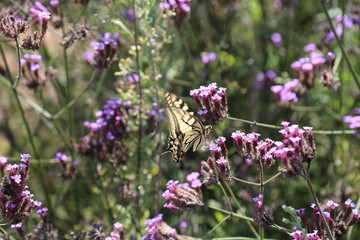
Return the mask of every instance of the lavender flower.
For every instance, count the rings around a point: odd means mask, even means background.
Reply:
[[[353,20],[349,17],[346,15],[339,15],[335,17],[335,29],[336,35],[340,38],[342,37],[343,33],[343,26],[348,29],[352,29],[354,26]],[[334,38],[335,40],[335,35],[333,31],[329,28],[326,33],[324,38],[324,42],[325,44],[329,44]]]
[[[157,216],[151,219],[146,220],[145,223],[148,226],[144,229],[148,232],[145,236],[143,236],[142,240],[165,240],[169,239],[180,240],[184,239],[179,236],[174,228],[172,228],[163,221],[163,216],[162,214],[158,214]]]
[[[129,110],[131,105],[131,101],[125,101],[119,100],[117,97],[112,100],[108,100],[106,104],[103,106],[103,110],[96,112],[97,121],[93,122],[86,121],[84,124],[88,129],[89,133],[80,139],[80,142],[77,147],[78,153],[102,160],[108,159],[108,154],[113,154],[116,161],[116,165],[121,164],[126,164],[128,157],[128,151],[125,145],[125,142],[128,137],[129,125],[128,126],[129,116]]]
[[[0,212],[2,216],[2,220],[12,224],[12,227],[18,230],[20,236],[23,236],[22,227],[22,222],[30,215],[31,211],[34,207],[41,206],[38,202],[33,199],[34,195],[28,190],[27,182],[31,156],[28,154],[21,154],[21,164],[9,164],[4,160],[7,158],[2,158],[1,164],[3,171],[2,182],[0,186]]]
[[[216,60],[217,58],[217,54],[214,52],[209,52],[207,53],[203,53],[201,59],[201,60],[204,64],[208,64]]]
[[[198,177],[200,176],[200,173],[198,172],[193,172],[188,175],[187,174],[186,180],[189,182],[191,187],[193,188],[197,188],[201,187],[202,184]]]
[[[41,68],[40,61],[42,58],[42,56],[38,54],[24,54],[23,59],[21,59],[22,72],[26,80],[26,86],[31,89],[35,91],[41,86],[44,86],[46,82],[46,74],[44,77],[44,72],[39,68]]]
[[[113,227],[113,231],[111,232],[109,237],[105,238],[105,240],[125,240],[125,234],[123,226],[120,222],[115,222],[117,223],[114,223]]]
[[[135,21],[135,14],[134,9],[130,8],[128,8],[125,12],[125,18],[130,21],[132,22]]]
[[[257,74],[256,75],[255,80],[256,78],[256,82],[255,87],[259,90],[263,89],[267,81],[268,82],[275,82],[277,77],[277,75],[275,71],[271,70],[267,70],[265,73],[261,72]]]
[[[285,168],[279,168],[279,171],[283,173],[288,177],[299,175],[306,177],[307,173],[304,167],[303,168],[303,163],[310,163],[315,156],[316,152],[316,147],[313,133],[311,127],[305,127],[302,129],[297,125],[291,125],[287,122],[282,123],[284,129],[279,131],[285,139],[281,142],[278,141],[274,143],[276,147],[272,153],[274,156],[278,157],[281,162],[285,165]]]
[[[233,138],[234,144],[238,152],[242,157],[251,159],[251,161],[257,164],[261,164],[265,167],[269,167],[273,165],[275,161],[274,160],[272,154],[274,150],[273,145],[273,140],[269,139],[259,140],[260,134],[256,133],[252,133],[246,134],[238,130],[238,131],[232,133],[231,137]]]
[[[198,206],[202,206],[204,205],[200,199],[198,193],[194,188],[190,187],[188,183],[181,183],[180,185],[179,181],[170,180],[167,184],[167,189],[162,195],[165,199],[169,201],[169,202],[164,205],[164,207],[176,212],[180,211],[191,210]]]
[[[259,224],[262,226],[269,226],[273,224],[274,222],[273,223],[274,218],[273,217],[273,213],[271,210],[264,207],[263,200],[264,196],[263,195],[259,195],[258,197],[253,198],[254,203],[255,201],[256,214],[253,215],[253,219]]]
[[[271,90],[275,95],[279,102],[280,106],[286,107],[290,107],[293,102],[297,102],[298,101],[298,97],[297,93],[300,92],[302,87],[298,79],[293,79],[292,81],[288,82],[283,85],[275,85],[270,88]]]
[[[32,15],[35,21],[42,21],[42,20],[44,13],[46,13],[50,14],[49,10],[43,5],[38,1],[35,1],[34,5],[31,9],[30,7],[30,12]]]
[[[191,0],[183,0],[179,1],[173,0],[166,0],[166,2],[161,2],[159,5],[160,10],[162,10],[165,14],[169,12],[172,12],[176,14],[167,14],[170,16],[170,20],[175,26],[179,28],[181,27],[183,22],[187,17],[190,13],[191,7],[190,9],[190,4]]]
[[[84,60],[85,60],[92,66],[99,69],[108,68],[113,64],[113,59],[115,56],[117,51],[120,44],[120,38],[119,34],[116,34],[106,33],[98,37],[100,41],[93,41],[91,44],[92,48],[93,46],[93,51],[88,52],[90,51],[84,53],[83,56]]]
[[[223,87],[218,88],[216,83],[211,83],[206,87],[202,86],[198,89],[194,89],[190,91],[190,94],[201,109],[198,113],[204,118],[207,123],[214,123],[226,120],[228,116],[227,113],[228,110],[227,105],[226,88],[221,88]]]
[[[341,206],[337,203],[331,200],[328,201],[326,205],[329,208],[330,212],[322,210],[330,228],[332,235],[337,239],[341,239],[345,235],[351,225],[352,226],[360,217],[355,208],[355,204],[353,204],[351,199],[349,199]],[[319,210],[314,203],[310,206],[313,210],[313,217],[308,219],[305,215],[305,209],[300,209],[296,211],[301,220],[302,225],[308,232],[313,231],[313,232],[306,235],[305,237],[297,231],[290,234],[295,239],[327,239],[328,236],[324,225],[320,216]]]
[[[354,116],[350,115],[347,115],[343,117],[343,122],[348,124],[348,126],[350,129],[354,129],[358,131],[357,135],[359,135],[360,131],[360,108],[355,108],[354,111],[355,115]]]
[[[271,36],[271,40],[275,47],[279,47],[283,44],[282,37],[280,33],[274,32]]]

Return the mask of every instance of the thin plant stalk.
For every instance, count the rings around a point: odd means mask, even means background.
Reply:
[[[352,135],[356,133],[356,131],[354,130],[315,130],[312,132],[316,134],[329,135]],[[238,121],[250,124],[255,126],[259,126],[269,128],[278,129],[282,129],[282,127],[280,126],[273,125],[269,124],[261,123],[254,121],[247,120],[238,118],[230,117],[228,117],[228,119],[234,121]]]
[[[227,215],[226,217],[217,224],[209,231],[202,237],[202,239],[206,239],[207,237],[208,236],[213,232],[226,221],[233,215]]]
[[[245,213],[243,212],[239,202],[237,199],[230,186],[227,182],[224,182],[224,183],[226,187],[236,204],[240,212],[244,217],[245,215]],[[255,229],[251,224],[250,221],[246,221],[246,223],[249,227],[252,232],[256,237],[258,239],[260,237],[256,230]],[[252,221],[253,223],[253,219],[251,219]]]
[[[334,240],[333,236],[332,236],[330,228],[321,208],[319,202],[313,189],[310,179],[309,175],[308,177],[305,178],[305,179],[307,183],[312,196],[316,206],[317,207],[320,214],[322,220],[325,226],[328,237],[332,240]]]
[[[248,181],[232,176],[232,179],[239,182],[255,186],[259,186],[262,184],[260,183],[256,183]],[[281,175],[280,171],[279,173],[276,174],[267,180],[263,182],[263,185],[265,185],[275,179]]]
[[[260,177],[260,184],[259,188],[260,186],[259,192],[260,190],[260,195],[263,195],[264,193],[264,170],[261,160],[259,166],[260,175],[259,173]],[[259,226],[260,239],[263,240],[264,238],[264,228],[263,226]]]
[[[21,61],[21,54],[20,50],[19,41],[18,37],[15,38],[16,50],[17,59],[18,69],[18,74],[15,79],[15,81],[12,87],[12,88],[16,88],[17,87],[22,76]]]
[[[220,187],[226,198],[230,209],[232,213],[233,212],[234,213],[231,203],[226,191],[225,190],[223,186],[219,180],[218,182],[218,186]]]
[[[139,175],[141,166],[142,156],[141,152],[142,148],[142,108],[143,100],[142,91],[141,76],[140,79],[137,83],[139,98],[139,125],[138,136],[137,157],[137,164],[136,171],[138,177]],[[136,58],[136,71],[139,76],[140,76],[140,61],[139,57],[138,40],[138,31],[136,13],[136,7],[135,0],[132,0],[132,4],[134,15],[134,22],[133,20],[134,26],[134,39]]]

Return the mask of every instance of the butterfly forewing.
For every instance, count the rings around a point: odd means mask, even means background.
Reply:
[[[210,133],[211,126],[204,126],[200,119],[195,116],[194,113],[186,103],[175,95],[170,93],[165,93],[165,102],[166,104],[165,111],[169,124],[169,130],[170,134],[169,141],[169,145],[167,151],[171,152],[172,156],[175,161],[179,161],[184,155],[186,151],[188,151],[191,146],[193,146],[193,151],[196,151],[201,145],[206,136]]]

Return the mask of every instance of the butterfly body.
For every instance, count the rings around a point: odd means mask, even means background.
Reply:
[[[165,113],[169,123],[169,141],[167,150],[164,152],[171,152],[173,161],[179,162],[184,156],[187,151],[192,147],[192,150],[195,151],[199,149],[206,137],[212,130],[212,125],[204,125],[198,117],[194,115],[194,113],[186,103],[175,95],[171,93],[165,93]]]

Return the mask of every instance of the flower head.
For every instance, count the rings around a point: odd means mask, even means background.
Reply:
[[[169,201],[169,202],[164,205],[165,208],[168,208],[173,211],[178,211],[191,210],[198,206],[200,206],[204,205],[200,199],[197,191],[186,183],[181,183],[181,185],[178,181],[170,180],[167,184],[167,189],[162,195],[165,199]],[[193,176],[190,177],[193,178]]]

